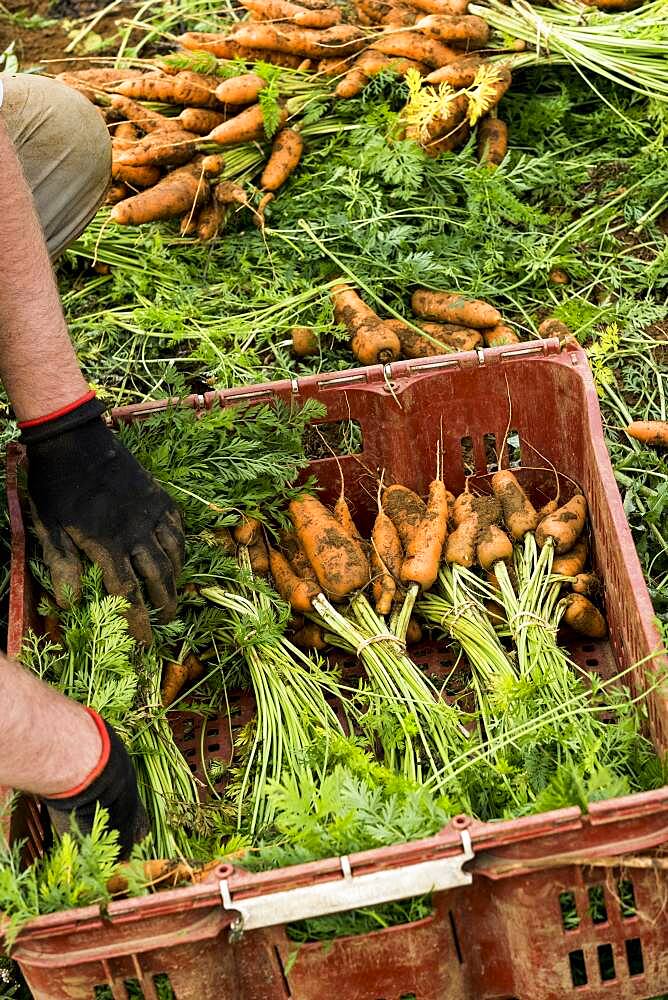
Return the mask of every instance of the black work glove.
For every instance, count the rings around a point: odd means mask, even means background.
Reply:
[[[63,415],[30,426],[22,425],[22,440],[26,447],[28,460],[28,485],[36,530],[53,579],[56,601],[63,607],[80,596],[81,552],[101,567],[107,592],[125,597],[131,606],[127,614],[133,636],[139,641],[148,644],[152,637],[148,614],[142,595],[142,584],[161,621],[169,621],[177,613],[176,582],[183,560],[184,542],[180,516],[172,500],[130,454],[100,418],[104,408],[96,399],[89,399]]]
[[[148,833],[148,825],[145,811],[138,795],[135,773],[130,759],[122,742],[113,729],[92,710],[87,709],[97,724],[103,739],[103,750],[100,764],[91,780],[82,788],[76,788],[68,797],[43,798],[53,826],[61,835],[70,830],[70,817],[73,812],[80,831],[85,835],[91,832],[98,804],[106,809],[109,815],[108,828],[118,830],[122,859],[130,854],[133,845],[141,840]]]

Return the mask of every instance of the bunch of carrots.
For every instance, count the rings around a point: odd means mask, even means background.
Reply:
[[[468,299],[457,293],[418,288],[412,295],[411,306],[415,320],[383,319],[365,302],[351,286],[341,281],[332,286],[331,295],[335,320],[346,328],[350,335],[353,355],[362,365],[385,364],[404,358],[412,359],[435,356],[454,351],[471,351],[478,347],[495,347],[518,342],[519,338],[513,329],[504,323],[501,314],[495,307],[481,300]],[[292,330],[292,351],[298,358],[317,354],[321,348],[313,329],[295,326]],[[555,330],[546,326],[542,336],[556,336]]]

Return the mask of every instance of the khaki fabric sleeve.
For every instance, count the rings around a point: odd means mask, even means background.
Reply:
[[[12,140],[33,195],[51,258],[55,259],[85,228],[103,201],[110,183],[111,173],[111,146],[107,126],[96,108],[75,90],[48,78],[26,74],[0,75],[0,84],[4,93],[0,114]]]

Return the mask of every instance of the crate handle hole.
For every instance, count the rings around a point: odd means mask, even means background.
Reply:
[[[597,952],[600,976],[602,982],[609,982],[616,978],[613,949],[611,944],[608,943],[597,946]]]
[[[559,894],[559,902],[563,929],[567,931],[576,929],[580,923],[580,919],[577,912],[575,897],[573,892],[566,891]]]
[[[633,919],[637,914],[637,909],[633,884],[631,880],[627,879],[619,880],[617,885],[619,902],[621,914],[623,919]]]
[[[644,972],[644,962],[642,950],[642,944],[640,938],[634,938],[625,940],[626,955],[629,974],[632,977],[640,975]]]
[[[587,985],[588,981],[584,952],[581,948],[568,953],[572,984],[575,987]]]
[[[602,924],[607,922],[608,918],[604,894],[604,890],[602,885],[596,885],[588,889],[589,905],[589,911],[591,918],[593,924]]]

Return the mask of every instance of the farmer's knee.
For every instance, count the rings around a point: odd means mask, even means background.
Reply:
[[[110,182],[111,160],[111,146],[107,128],[98,110],[76,91],[56,81],[37,76],[20,74],[3,76],[4,99],[0,113],[14,144],[28,182],[31,188],[50,254],[54,258],[83,231],[103,200]]]

